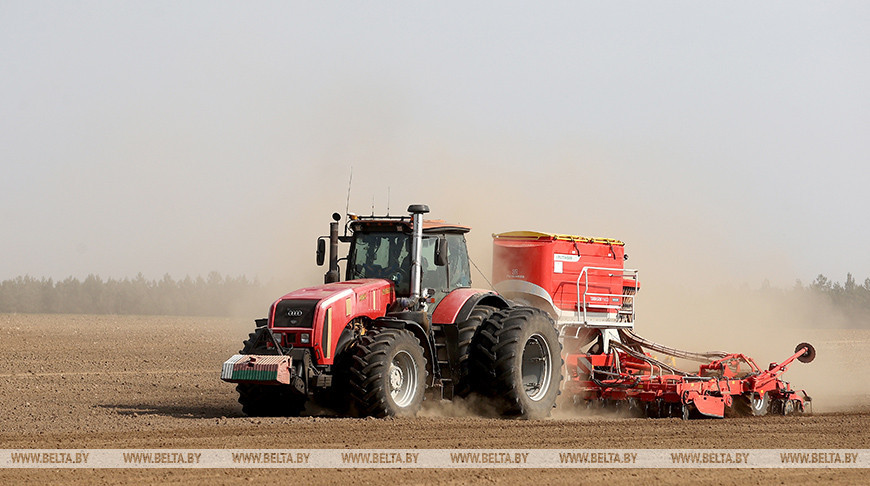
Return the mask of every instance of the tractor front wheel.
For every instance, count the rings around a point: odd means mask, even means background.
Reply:
[[[249,416],[299,416],[305,409],[306,397],[298,393],[288,385],[267,385],[252,383],[239,383],[236,388],[239,395],[238,401],[242,406],[242,412]],[[267,348],[264,343],[265,339],[264,333],[269,332],[264,328],[261,328],[250,334],[239,354],[249,355],[253,354],[260,355],[270,355],[277,354],[276,348]]]
[[[412,333],[404,329],[376,328],[361,336],[352,359],[349,376],[350,380],[351,398],[359,415],[380,417],[395,416],[414,416],[422,406],[427,375],[425,358],[419,342]]]

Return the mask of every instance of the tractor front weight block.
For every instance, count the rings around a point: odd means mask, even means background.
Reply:
[[[283,384],[287,385],[294,381],[295,376],[295,371],[292,366],[292,357],[284,355],[234,355],[223,364],[221,376],[221,380],[233,383],[243,383],[272,384],[276,385]]]

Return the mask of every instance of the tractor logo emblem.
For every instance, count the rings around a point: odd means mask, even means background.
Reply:
[[[290,317],[301,317],[303,314],[303,310],[299,309],[289,309],[287,312],[287,316]]]

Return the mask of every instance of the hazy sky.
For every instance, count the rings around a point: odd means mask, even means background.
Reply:
[[[0,0],[0,222],[0,280],[24,274],[58,279],[95,273],[105,277],[206,275],[209,271],[316,283],[323,270],[314,267],[314,237],[325,232],[332,211],[344,211],[349,174],[353,167],[352,212],[385,212],[402,213],[409,203],[429,203],[434,216],[473,225],[472,258],[488,268],[490,233],[524,228],[625,239],[632,262],[649,279],[788,284],[823,273],[841,282],[849,271],[860,280],[870,276],[870,164],[870,2],[224,2],[218,1],[68,2]]]

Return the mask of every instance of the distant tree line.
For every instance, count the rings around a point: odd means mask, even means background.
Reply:
[[[864,317],[870,316],[870,278],[865,279],[863,284],[858,284],[851,273],[847,273],[846,279],[843,284],[830,280],[820,273],[813,282],[806,287],[798,279],[792,291],[799,295],[808,293],[825,299],[847,316]]]
[[[95,275],[90,275],[82,281],[71,277],[60,281],[24,276],[0,282],[0,312],[5,313],[115,314],[225,316],[238,314],[240,303],[251,301],[262,290],[259,282],[240,277],[223,276],[216,272],[211,272],[206,278],[198,277],[175,280],[167,274],[161,280],[148,280],[141,273],[132,279],[126,278],[122,280],[111,279],[105,280]]]
[[[0,282],[0,313],[34,313],[228,316],[246,315],[250,312],[262,312],[275,295],[256,280],[251,281],[244,277],[223,276],[212,271],[206,278],[198,277],[175,280],[168,274],[159,280],[148,280],[141,273],[134,278],[104,280],[97,275],[90,275],[82,281],[71,277],[59,281],[28,276],[18,277]],[[820,274],[811,284],[805,286],[799,279],[791,289],[772,288],[765,281],[758,291],[763,295],[779,298],[790,298],[827,302],[844,316],[863,320],[870,323],[870,278],[864,280],[863,284],[858,284],[850,272],[843,283],[835,282]]]

